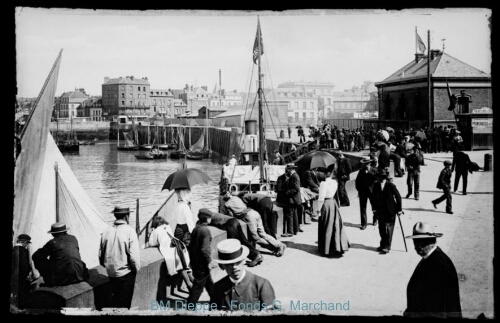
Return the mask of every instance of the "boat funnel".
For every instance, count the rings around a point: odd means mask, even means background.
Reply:
[[[248,135],[256,135],[257,133],[257,121],[255,120],[245,120],[245,134]]]

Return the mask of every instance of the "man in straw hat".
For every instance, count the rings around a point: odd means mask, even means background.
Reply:
[[[436,245],[436,238],[442,237],[442,233],[435,233],[433,227],[427,223],[423,222],[417,222],[413,228],[413,235],[405,238],[413,240],[415,251],[423,258],[417,266],[407,286],[407,307],[404,313],[404,317],[428,317],[451,318],[462,318],[460,300],[458,276],[454,265],[450,258]]]
[[[128,225],[130,212],[129,207],[115,206],[113,212],[116,219],[113,226],[109,227],[102,233],[99,254],[99,261],[102,266],[106,268],[109,279],[110,290],[109,307],[123,307],[130,308],[133,294],[136,274],[140,267],[139,244],[137,234],[133,228]]]
[[[44,282],[42,286],[64,286],[80,282],[89,278],[88,270],[85,264],[80,257],[78,241],[76,237],[67,233],[69,229],[64,222],[57,222],[51,225],[51,229],[47,232],[52,234],[53,238],[47,242],[44,246],[36,251],[32,257],[34,265],[42,277]]]
[[[244,263],[249,251],[246,246],[242,246],[239,240],[235,239],[227,239],[218,243],[217,250],[212,256],[213,261],[218,263],[220,268],[226,271],[227,276],[215,283],[212,297],[210,303],[216,305],[218,310],[253,311],[259,311],[268,309],[272,309],[275,299],[275,292],[270,282],[266,279],[260,276],[256,275],[245,269]]]
[[[376,176],[377,181],[373,186],[372,201],[374,202],[372,206],[374,214],[378,221],[379,229],[380,239],[380,246],[376,249],[384,255],[390,252],[396,215],[402,215],[402,203],[400,193],[394,184],[387,180],[388,174],[384,169],[378,171]]]

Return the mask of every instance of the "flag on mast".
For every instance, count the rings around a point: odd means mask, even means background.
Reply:
[[[257,61],[259,57],[264,54],[263,44],[262,40],[262,36],[260,28],[260,21],[258,21],[257,31],[253,49],[253,58],[254,64],[257,64]],[[260,41],[260,56],[259,54],[259,39]],[[259,38],[260,36],[260,40]]]
[[[457,99],[455,95],[453,94],[452,93],[448,83],[446,80],[448,93],[450,104],[448,108],[449,111],[453,111],[455,108]]]
[[[424,43],[418,34],[416,30],[417,47],[418,49],[421,53],[425,53],[426,47]]]

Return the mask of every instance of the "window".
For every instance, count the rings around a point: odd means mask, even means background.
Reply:
[[[120,88],[123,92],[125,90],[125,86],[121,86]]]
[[[133,93],[129,93],[129,97],[132,98],[133,98]]]
[[[303,112],[303,119],[306,119],[306,112]]]
[[[297,112],[295,112],[295,121],[297,122],[299,118],[299,113]]]
[[[143,91],[146,91],[146,87],[143,87]]]
[[[329,97],[327,101],[329,106],[330,104],[331,106],[331,100]]]
[[[314,109],[314,102],[310,102],[310,108],[313,109]]]
[[[314,119],[314,112],[310,112],[310,118],[313,119]]]
[[[131,86],[129,86],[129,90],[132,91],[133,89],[133,87]]]
[[[306,104],[306,102],[303,102],[303,109],[307,109]],[[305,117],[305,116],[304,115],[304,117]]]
[[[121,105],[124,106],[125,105],[125,101],[121,101]]]
[[[121,98],[125,98],[125,93],[121,93]]]
[[[138,91],[141,91],[141,87],[139,85],[138,87]]]
[[[130,106],[133,106],[133,101],[131,99],[130,103]]]

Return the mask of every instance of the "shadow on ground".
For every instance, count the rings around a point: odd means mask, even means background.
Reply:
[[[319,252],[318,251],[318,246],[314,245],[305,244],[299,243],[295,243],[291,241],[283,241],[283,243],[288,247],[286,248],[291,248],[301,250],[311,254],[314,255],[320,256]]]

